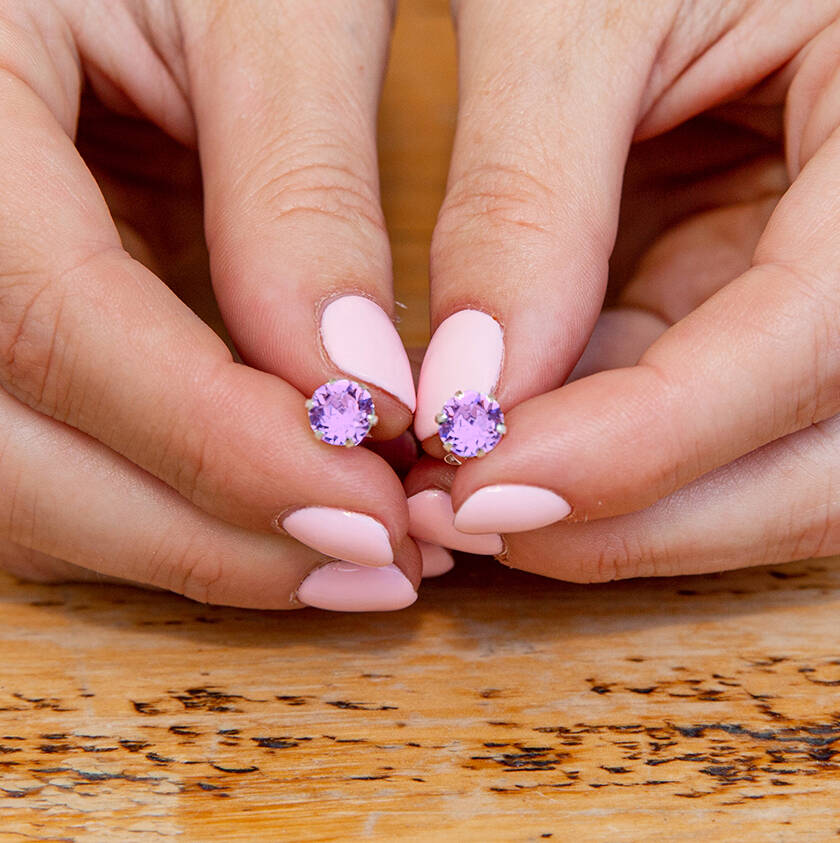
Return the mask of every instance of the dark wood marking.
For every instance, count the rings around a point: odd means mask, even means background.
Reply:
[[[266,702],[266,700],[255,700],[239,694],[229,693],[206,687],[193,687],[181,692],[168,692],[171,698],[181,703],[184,709],[193,711],[198,710],[204,710],[214,712],[238,712],[242,710],[238,707],[241,701],[256,702]]]
[[[124,739],[119,739],[118,744],[130,752],[138,752],[150,746],[150,744],[144,740]]]
[[[157,715],[162,713],[160,709],[156,707],[152,703],[132,700],[130,702],[137,713],[145,715]]]
[[[175,759],[170,757],[163,756],[155,752],[149,752],[145,754],[145,757],[151,761],[156,764],[166,765],[174,763]]]
[[[479,691],[479,696],[484,699],[496,699],[502,696],[502,690],[498,688],[487,688]]]
[[[226,767],[219,764],[212,763],[211,766],[221,772],[235,774],[242,774],[255,772],[259,769],[257,766],[253,765],[245,767]]]
[[[196,737],[200,736],[200,732],[195,731],[186,726],[178,725],[172,725],[168,727],[168,731],[179,736]]]
[[[297,739],[286,737],[255,737],[250,739],[260,747],[274,749],[286,749],[300,746],[301,740],[312,740],[307,737],[301,739]]]

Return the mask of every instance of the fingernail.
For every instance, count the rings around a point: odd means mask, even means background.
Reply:
[[[437,428],[435,417],[457,390],[477,390],[486,394],[491,393],[497,384],[501,370],[504,348],[501,325],[486,313],[475,310],[462,310],[449,317],[441,323],[430,341],[421,369],[417,395],[417,412],[415,420],[415,434],[422,441],[436,434]]]
[[[415,540],[421,554],[422,562],[422,574],[423,578],[435,577],[446,573],[454,567],[454,560],[451,554],[443,547],[420,540]]]
[[[543,527],[563,519],[571,512],[571,507],[567,501],[552,491],[544,488],[515,484],[485,486],[478,490],[465,500],[455,515],[454,524],[457,529],[470,534],[494,531],[501,533],[526,531]]]
[[[497,534],[488,534],[478,535],[462,533],[454,528],[454,515],[450,495],[442,490],[427,489],[408,498],[409,518],[409,533],[412,537],[429,543],[470,553],[492,555],[501,553],[503,549],[502,538]]]
[[[393,562],[393,552],[388,531],[381,522],[370,516],[356,512],[334,508],[320,507],[308,507],[294,511],[282,521],[282,527],[289,535],[325,555],[367,566],[385,566]]]
[[[414,413],[416,400],[410,364],[402,342],[392,321],[378,305],[363,296],[349,295],[333,300],[324,308],[321,318],[321,336],[326,353],[339,369],[369,385],[375,385],[392,394]]]
[[[299,601],[309,606],[334,611],[391,611],[404,608],[415,602],[417,595],[412,585],[399,568],[394,565],[378,568],[365,567],[344,561],[334,561],[312,571],[300,585],[296,595]]]

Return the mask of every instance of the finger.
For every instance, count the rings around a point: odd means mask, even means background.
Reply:
[[[556,525],[537,531],[508,535],[506,564],[546,576],[579,582],[604,581],[631,577],[699,574],[753,565],[776,564],[799,559],[830,556],[840,552],[840,499],[836,491],[840,482],[840,417],[836,416],[770,444],[716,470],[641,511],[585,523]]]
[[[451,553],[441,546],[418,540],[415,541],[421,553],[422,565],[422,574],[423,578],[431,578],[443,575],[449,571],[454,567],[454,560]]]
[[[643,353],[669,327],[663,318],[645,309],[630,307],[603,310],[593,330],[586,348],[568,378],[569,383],[600,371],[635,365]]]
[[[44,583],[77,582],[99,582],[117,584],[127,584],[121,579],[107,577],[95,571],[72,564],[53,556],[22,546],[0,536],[0,569],[24,581]]]
[[[839,303],[834,279],[840,248],[833,233],[840,220],[840,135],[830,137],[777,205],[756,249],[752,267],[663,334],[633,368],[597,373],[514,409],[508,416],[509,434],[486,460],[465,466],[452,485],[456,509],[482,487],[524,484],[544,491],[556,514],[571,507],[581,521],[641,509],[703,474],[773,440],[836,414],[840,408]],[[471,529],[488,529],[479,512],[474,510]],[[499,491],[494,498],[497,507],[505,494]]]
[[[4,72],[0,108],[6,127],[6,151],[0,167],[0,190],[5,198],[0,209],[0,382],[21,401],[91,435],[161,479],[208,513],[253,530],[281,529],[288,515],[306,509],[287,530],[327,554],[366,564],[389,565],[405,536],[407,513],[400,483],[384,461],[364,448],[338,449],[316,442],[309,427],[301,393],[277,377],[234,363],[224,343],[151,273],[124,253],[102,197],[67,135],[27,83]]]
[[[668,230],[653,244],[642,258],[632,279],[620,292],[616,307],[602,311],[585,350],[568,379],[572,381],[603,370],[634,366],[657,338],[672,324],[683,318],[750,266],[751,257],[779,197],[771,196],[748,202],[742,202],[695,214]]]
[[[84,434],[37,413],[0,390],[0,450],[3,456],[0,466],[0,538],[36,552],[31,561],[41,563],[46,554],[103,575],[168,589],[200,601],[255,608],[280,609],[297,607],[305,603],[339,609],[401,608],[415,599],[414,588],[420,577],[420,557],[412,541],[406,541],[396,565],[369,570],[370,576],[357,573],[364,567],[348,563],[335,575],[322,555],[286,537],[254,532],[220,521],[194,507],[170,488]],[[338,593],[333,599],[307,600],[307,591],[312,591],[311,577],[315,577],[323,596],[325,578]],[[344,585],[348,579],[362,580],[364,588]]]
[[[496,395],[505,410],[564,381],[580,354],[600,311],[617,220],[623,171],[655,38],[641,37],[641,22],[626,14],[612,27],[602,27],[599,10],[571,16],[560,4],[485,3],[480,0],[464,0],[455,5],[459,44],[460,100],[458,123],[447,191],[432,243],[431,305],[434,334],[424,362],[419,385],[415,431],[422,441],[437,433],[436,415],[456,390],[474,389]],[[621,74],[603,72],[603,55],[613,56]],[[662,24],[655,11],[644,24],[648,34]],[[425,445],[439,455],[439,442]]]
[[[454,525],[454,513],[449,492],[454,474],[454,469],[442,462],[424,456],[415,466],[406,478],[405,487],[408,498],[409,520],[409,533],[418,543],[422,553],[425,545],[434,545],[476,554],[494,555],[502,552],[503,546],[501,536],[494,532],[478,535],[458,531]]]
[[[387,54],[391,9],[389,3],[361,4],[344,0],[316,5],[286,1],[254,5],[247,16],[233,3],[220,13],[201,3],[187,7],[188,57],[205,189],[206,225],[214,287],[228,329],[245,361],[282,377],[307,394],[329,378],[349,375],[374,388],[379,422],[375,435],[392,439],[408,426],[416,402],[408,359],[392,321],[394,312],[389,244],[380,206],[375,134],[378,99]],[[230,43],[248,43],[249,49],[231,52]]]

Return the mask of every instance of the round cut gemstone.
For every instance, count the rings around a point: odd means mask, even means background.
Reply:
[[[357,383],[348,379],[340,379],[321,385],[313,394],[311,399],[306,402],[310,425],[317,438],[330,445],[347,446],[359,445],[376,422],[373,400],[369,391]]]
[[[498,403],[494,398],[473,390],[456,393],[444,406],[442,411],[437,418],[439,425],[439,436],[445,449],[461,457],[471,457],[482,456],[494,448],[499,442],[505,430],[503,414]]]

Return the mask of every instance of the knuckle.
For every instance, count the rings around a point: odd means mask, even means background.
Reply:
[[[0,376],[5,383],[20,394],[29,403],[40,405],[43,401],[55,360],[56,342],[61,323],[62,308],[60,295],[56,295],[55,284],[52,280],[16,279],[5,278],[2,282],[2,291],[0,301]]]
[[[373,230],[380,234],[385,234],[385,224],[378,200],[370,188],[347,168],[325,164],[308,164],[272,177],[260,187],[264,206],[269,208],[269,214],[275,221],[297,217],[307,218],[312,216],[318,223],[324,220],[362,229]]]
[[[77,329],[76,315],[88,305],[66,306],[75,288],[77,297],[93,297],[98,290],[87,282],[86,275],[96,273],[95,263],[110,250],[106,247],[89,253],[60,271],[53,272],[48,269],[7,272],[0,276],[0,380],[16,397],[58,419],[65,420],[84,391],[84,384],[77,381],[72,368],[82,334]]]
[[[595,553],[591,560],[584,561],[581,567],[582,582],[606,582],[625,579],[669,576],[679,573],[679,560],[674,552],[665,543],[659,543],[642,532],[624,530],[606,533],[599,537]]]
[[[202,603],[212,603],[221,592],[220,586],[224,579],[224,561],[219,555],[206,535],[194,534],[179,537],[174,546],[158,554],[153,563],[151,582]]]
[[[655,425],[645,421],[627,428],[630,438],[624,440],[627,445],[646,455],[645,462],[636,466],[637,471],[628,479],[626,487],[617,489],[619,496],[634,497],[637,503],[636,509],[662,499],[709,469],[709,458],[704,449],[710,444],[700,436],[694,426],[686,423],[685,414],[675,411],[682,399],[683,386],[675,379],[667,360],[660,362],[649,349],[640,359],[633,372],[640,378],[635,391],[636,417],[640,420],[656,419]]]
[[[769,343],[785,354],[793,340],[802,352],[803,360],[810,374],[806,388],[796,380],[801,380],[800,367],[792,367],[787,379],[780,377],[775,385],[773,415],[778,425],[776,436],[805,427],[827,418],[840,411],[840,359],[837,354],[840,337],[840,302],[832,275],[811,269],[801,260],[774,259],[762,263],[760,269],[765,274],[768,292],[778,304],[758,328]]]
[[[449,238],[463,236],[494,239],[513,233],[517,236],[531,236],[551,240],[555,229],[553,209],[557,207],[555,190],[526,169],[500,164],[486,164],[467,170],[448,190],[438,217],[433,245],[443,245]]]
[[[779,462],[789,476],[798,476],[801,490],[797,506],[780,514],[788,522],[779,525],[779,533],[795,537],[787,559],[819,558],[840,553],[840,460],[838,456],[838,443],[840,439],[840,415],[812,426],[804,433],[788,438],[788,455],[781,457]]]
[[[357,240],[359,229],[366,237],[372,233],[381,237],[386,237],[386,228],[376,186],[358,158],[358,153],[346,147],[345,142],[326,137],[322,131],[293,127],[280,145],[274,139],[245,166],[234,192],[241,196],[245,210],[256,210],[261,220],[271,226],[279,222],[324,223],[347,229]]]
[[[599,543],[591,560],[582,564],[581,569],[581,582],[607,582],[637,576],[640,560],[637,548],[633,547],[624,534],[612,532],[605,535]]]
[[[161,441],[152,438],[143,449],[151,471],[163,479],[183,497],[198,505],[203,492],[208,486],[210,468],[214,463],[210,456],[211,446],[209,433],[201,426],[190,426],[174,425]]]

